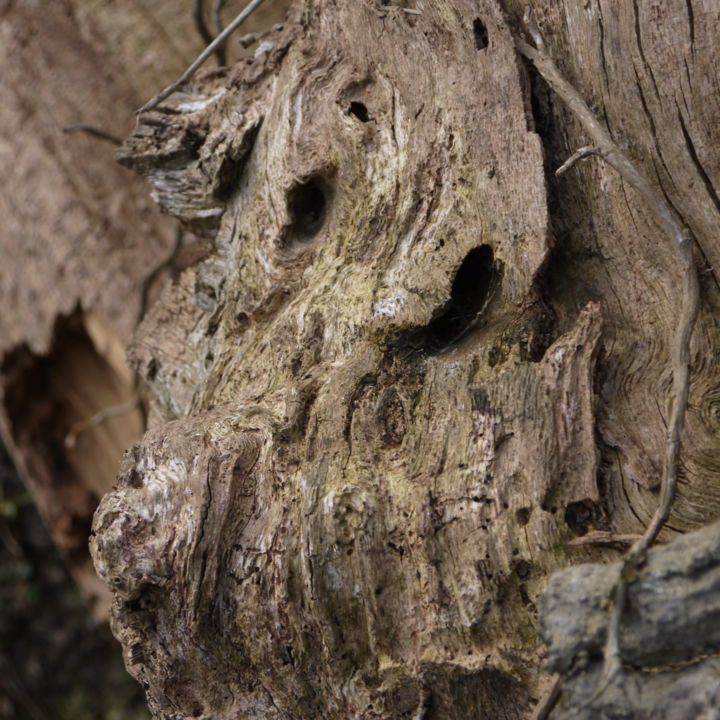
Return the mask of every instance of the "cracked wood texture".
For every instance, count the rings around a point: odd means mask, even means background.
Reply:
[[[91,545],[98,573],[113,591],[113,628],[157,718],[427,718],[528,717],[544,686],[535,605],[551,571],[579,561],[618,557],[613,547],[569,546],[569,541],[590,531],[640,532],[656,506],[671,377],[668,346],[678,311],[675,254],[641,203],[609,168],[590,160],[561,180],[545,179],[584,140],[577,124],[514,53],[512,35],[521,26],[513,2],[456,0],[426,3],[421,14],[406,13],[402,4],[305,0],[284,30],[268,37],[262,53],[227,70],[207,72],[141,119],[117,158],[147,177],[160,206],[213,243],[213,252],[167,288],[134,337],[130,359],[153,391],[148,434],[126,454],[116,490],[101,501]],[[693,378],[679,502],[669,525],[680,532],[717,517],[717,288],[712,263],[718,248],[717,79],[710,33],[718,11],[693,3],[537,3],[534,10],[551,52],[694,233],[703,281],[703,309],[693,345]]]

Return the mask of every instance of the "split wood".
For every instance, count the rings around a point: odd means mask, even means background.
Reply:
[[[649,548],[655,540],[670,515],[676,491],[681,438],[688,401],[690,366],[690,341],[699,307],[699,292],[697,274],[693,258],[691,236],[688,228],[683,226],[666,202],[628,157],[615,143],[576,90],[562,75],[553,61],[546,52],[544,42],[532,19],[526,13],[524,21],[536,47],[518,38],[514,40],[518,52],[531,61],[552,90],[566,103],[594,144],[575,153],[557,172],[563,172],[580,159],[592,155],[599,156],[614,168],[642,197],[657,223],[669,238],[677,254],[678,266],[682,274],[682,291],[680,301],[680,314],[671,349],[671,358],[673,374],[673,404],[669,426],[659,504],[650,523],[641,537],[635,541],[622,562],[614,588],[614,594],[605,648],[603,675],[597,690],[583,707],[586,707],[600,696],[621,669],[620,644],[620,623],[627,596],[627,587],[635,578]]]
[[[139,113],[151,110],[190,80],[195,73],[217,49],[223,45],[228,38],[264,0],[252,0],[233,20],[204,50],[179,79],[166,88],[140,108]]]

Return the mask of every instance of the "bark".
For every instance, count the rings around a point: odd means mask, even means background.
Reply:
[[[126,453],[118,483],[96,512],[92,549],[98,573],[113,592],[112,622],[131,673],[144,685],[155,717],[396,718],[529,717],[546,684],[536,608],[551,572],[579,562],[618,559],[614,547],[570,542],[599,532],[640,533],[656,506],[671,382],[670,347],[679,306],[676,256],[640,199],[604,164],[590,159],[559,180],[550,173],[585,141],[578,123],[515,53],[513,35],[521,32],[521,3],[459,0],[424,3],[420,15],[407,3],[304,1],[284,29],[273,33],[258,53],[226,70],[205,72],[153,111],[144,114],[117,157],[150,180],[157,202],[208,243],[209,254],[167,287],[134,336],[130,353],[133,366],[152,392],[146,435]],[[720,183],[717,57],[711,34],[720,13],[711,3],[538,2],[533,9],[552,56],[693,233],[702,286],[702,311],[694,334],[691,397],[683,446],[680,494],[665,537],[703,525],[718,516],[716,255]]]
[[[720,697],[717,650],[720,645],[718,587],[720,583],[720,524],[715,523],[699,531],[680,537],[667,546],[653,550],[635,582],[629,588],[627,607],[622,620],[622,657],[626,665],[600,696],[596,693],[600,679],[602,653],[607,631],[607,599],[618,572],[617,564],[575,566],[554,575],[542,600],[542,632],[549,649],[548,669],[561,674],[565,680],[564,698],[553,718],[619,718],[623,717],[688,719],[712,715],[716,711]],[[577,698],[591,698],[591,703],[581,703]]]

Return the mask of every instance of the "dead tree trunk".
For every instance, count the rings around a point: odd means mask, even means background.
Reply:
[[[559,180],[551,173],[586,140],[579,125],[514,50],[524,3],[462,0],[392,4],[304,0],[284,29],[268,36],[253,57],[225,71],[208,71],[147,114],[118,153],[121,162],[149,178],[157,202],[213,247],[208,256],[185,270],[150,310],[130,346],[133,365],[152,393],[148,433],[125,456],[118,484],[96,513],[92,543],[96,567],[113,594],[113,628],[157,718],[528,718],[545,685],[536,605],[551,572],[580,562],[618,559],[617,547],[590,541],[641,532],[657,504],[671,377],[669,346],[677,319],[679,274],[673,251],[634,192],[607,166],[590,159]],[[549,52],[693,233],[703,305],[694,336],[691,402],[683,444],[680,494],[666,536],[703,525],[718,516],[718,342],[719,98],[713,30],[720,18],[712,3],[537,2],[533,8]]]

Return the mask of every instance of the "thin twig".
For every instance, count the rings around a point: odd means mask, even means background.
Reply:
[[[418,706],[412,720],[426,720],[432,707],[432,695],[430,691],[427,687],[423,686],[422,685]]]
[[[193,17],[196,29],[201,38],[206,45],[211,44],[214,39],[205,22],[204,15],[204,0],[194,0],[193,5]],[[219,65],[223,66],[226,64],[224,47],[219,47],[214,51]]]
[[[70,428],[64,439],[64,443],[66,448],[70,449],[75,447],[79,435],[87,430],[97,426],[109,419],[125,414],[133,410],[137,406],[140,401],[139,395],[134,395],[126,402],[119,405],[108,407],[96,413],[88,419],[76,422]]]
[[[596,146],[596,153],[619,172],[622,178],[632,186],[645,201],[654,218],[670,239],[675,249],[683,279],[680,303],[680,312],[671,349],[671,357],[673,372],[673,406],[669,424],[660,500],[654,516],[643,534],[633,545],[623,560],[615,587],[614,598],[605,651],[605,667],[599,688],[585,707],[603,692],[621,668],[619,640],[621,616],[625,605],[628,583],[633,581],[637,570],[670,514],[676,492],[681,438],[688,401],[690,365],[690,341],[699,307],[699,289],[689,230],[681,224],[666,202],[628,157],[623,153],[588,107],[578,92],[562,75],[550,57],[546,54],[540,34],[526,13],[525,21],[537,47],[534,48],[519,38],[515,39],[516,47],[521,54],[532,61],[539,73],[576,116]]]
[[[222,11],[225,4],[226,0],[216,0],[215,4],[213,8],[213,21],[215,26],[215,30],[217,34],[221,34],[223,30]]]
[[[140,302],[136,316],[136,327],[140,324],[146,311],[148,303],[150,287],[160,271],[170,265],[177,255],[182,244],[183,236],[182,228],[179,225],[176,230],[176,234],[174,243],[168,253],[146,272],[141,281],[140,290]]]
[[[99,139],[107,141],[118,146],[122,144],[122,139],[108,132],[90,125],[84,124],[75,124],[63,128],[63,132],[69,133],[79,131],[84,132]]]
[[[561,681],[558,675],[554,680],[544,695],[538,703],[533,713],[532,720],[547,720],[547,719],[559,700],[561,695]]]
[[[224,44],[228,38],[264,0],[252,0],[234,19],[205,49],[183,74],[179,79],[166,88],[140,108],[139,113],[148,111],[152,109],[186,83],[202,65],[215,51],[219,47]]]
[[[596,143],[598,152],[643,198],[657,222],[674,242],[683,276],[680,320],[678,324],[672,351],[674,402],[669,427],[661,501],[653,519],[640,540],[634,545],[632,554],[636,557],[644,553],[662,528],[671,508],[677,477],[680,440],[687,403],[689,372],[689,344],[699,305],[698,285],[689,231],[682,227],[665,201],[652,187],[626,155],[620,150],[586,105],[577,91],[560,74],[557,68],[546,54],[518,39],[516,45],[522,54],[532,60],[541,75],[577,116],[584,128]]]
[[[599,154],[598,149],[590,146],[586,146],[580,148],[571,155],[555,172],[556,177],[561,175],[573,167],[578,161],[590,156]]]
[[[213,38],[205,23],[204,16],[204,0],[194,0],[193,5],[193,18],[195,25],[197,31],[204,43],[208,45],[212,42]]]

